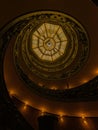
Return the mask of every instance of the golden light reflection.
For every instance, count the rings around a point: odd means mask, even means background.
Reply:
[[[41,116],[45,115],[46,109],[43,107],[40,108],[41,114]]]
[[[88,123],[84,114],[81,115],[83,116],[81,116],[83,124],[87,126],[88,124]]]
[[[60,116],[59,119],[62,124],[64,121],[64,116]]]
[[[73,88],[74,86],[75,85],[69,84],[69,89]]]
[[[88,122],[85,120],[83,120],[83,123],[86,125],[88,125]]]
[[[24,105],[23,108],[25,111],[27,109],[27,105]]]
[[[81,117],[83,119],[85,119],[85,115],[83,113]]]
[[[53,86],[49,89],[56,90],[57,90],[57,87],[55,86]]]
[[[14,94],[16,93],[15,90],[10,90],[9,92],[10,96],[16,95]]]
[[[30,103],[28,101],[24,101],[24,104],[27,105]]]
[[[59,25],[52,24],[48,23],[44,23],[33,33],[32,38],[32,49],[35,54],[42,60],[51,61],[49,62],[54,61],[60,57],[64,54],[68,41],[66,40],[68,40],[67,37],[64,32],[61,26]]]
[[[42,87],[44,85],[41,83],[41,82],[37,84]]]
[[[58,118],[60,123],[62,124],[64,121],[64,119],[65,115],[63,111],[59,111],[58,113],[59,117]]]
[[[58,113],[59,117],[61,117],[65,116],[64,112],[63,111],[59,111]]]
[[[97,75],[98,75],[98,69],[96,69],[94,73]]]
[[[84,79],[83,81],[82,79],[82,84],[84,84],[88,82],[89,80],[88,79]]]
[[[24,101],[23,111],[24,110],[26,110],[29,103],[27,102],[29,101]]]

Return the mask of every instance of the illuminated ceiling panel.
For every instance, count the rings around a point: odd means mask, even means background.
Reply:
[[[59,52],[62,52],[63,55],[66,48],[67,42],[67,37],[62,29],[63,28],[59,25],[52,24],[48,23],[43,23],[32,35],[32,49],[37,56],[38,57],[42,60],[49,61],[54,61],[60,57],[61,56]],[[39,55],[43,55],[42,57]],[[38,49],[35,49],[36,48]]]
[[[63,13],[52,11],[41,11],[39,12],[32,13],[29,15],[24,16],[26,17],[28,22],[24,22],[23,27],[20,28],[20,32],[17,36],[17,38],[15,42],[14,53],[14,60],[18,65],[17,69],[18,67],[23,68],[22,72],[27,73],[27,67],[29,71],[31,75],[34,75],[39,78],[47,80],[57,80],[64,79],[68,78],[78,72],[81,68],[87,59],[88,58],[89,50],[89,43],[88,36],[83,26],[76,20],[70,16]],[[22,67],[24,64],[24,68]]]

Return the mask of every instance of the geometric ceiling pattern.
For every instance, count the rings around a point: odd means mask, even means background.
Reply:
[[[82,25],[76,20],[70,16],[63,13],[58,12],[54,11],[40,11],[33,13],[26,15],[25,14],[25,19],[28,19],[28,21],[24,27],[20,28],[20,31],[17,36],[15,43],[14,50],[13,55],[14,53],[14,61],[16,66],[16,70],[19,66],[21,68],[23,72],[27,75],[27,69],[31,75],[36,76],[39,78],[44,79],[49,81],[56,80],[65,79],[69,78],[78,72],[82,68],[84,64],[87,60],[89,52],[89,41],[87,33]],[[24,17],[21,17],[22,20],[24,20]]]
[[[41,25],[32,35],[32,48],[36,55],[42,60],[44,60],[52,62],[59,58],[59,57],[63,55],[66,48],[67,40],[67,38],[64,33],[62,29],[59,25],[56,25],[48,23],[45,23]]]
[[[5,10],[1,11],[6,17],[1,17],[1,25],[12,19],[14,19],[4,26],[0,32],[0,77],[1,89],[6,90],[5,87],[7,87],[9,94],[13,95],[25,103],[37,109],[52,113],[59,115],[59,112],[64,112],[64,115],[77,115],[82,113],[91,116],[98,116],[97,108],[98,102],[98,84],[98,63],[97,59],[98,55],[97,47],[97,23],[98,19],[97,14],[97,8],[91,1],[87,0],[80,1],[76,0],[72,4],[67,0],[65,5],[65,1],[58,2],[57,7],[54,1],[52,4],[45,2],[41,2],[38,7],[37,1],[27,6],[24,0],[24,3],[20,2],[20,4],[16,3],[16,8],[13,7],[13,12],[12,8],[8,9],[7,16]],[[49,8],[57,11],[40,11],[43,9]],[[34,12],[25,14],[31,10]],[[35,12],[36,9],[41,10]],[[23,13],[25,15],[18,16]],[[55,31],[58,27],[57,33]],[[21,10],[21,5],[23,7]],[[59,12],[61,10],[64,12]],[[96,112],[94,111],[96,108]],[[75,7],[78,6],[78,8]],[[3,94],[3,92],[0,93]]]
[[[5,51],[9,43],[13,38],[13,58],[16,71],[18,75],[34,93],[43,97],[60,101],[69,101],[71,98],[71,101],[80,97],[83,99],[84,94],[84,98],[88,96],[86,95],[92,96],[88,94],[88,88],[91,93],[91,91],[96,88],[94,86],[92,89],[93,81],[97,81],[97,77],[96,79],[89,82],[89,86],[87,88],[87,84],[84,84],[83,86],[71,89],[61,89],[59,88],[56,90],[48,88],[45,86],[41,86],[33,81],[33,76],[38,76],[38,78],[47,80],[49,81],[54,80],[56,81],[60,79],[64,79],[69,78],[75,74],[77,74],[82,67],[86,62],[88,57],[89,51],[89,41],[87,33],[82,25],[76,20],[68,15],[67,15],[63,13],[52,11],[43,11],[41,12],[37,12],[24,15],[16,19],[9,24],[4,29],[0,34],[2,51],[1,60],[2,60]],[[57,48],[58,46],[58,51],[54,51],[56,47]],[[45,50],[44,53],[42,48],[46,49]],[[57,57],[54,55],[57,53]],[[43,58],[45,54],[46,58]],[[78,92],[82,92],[79,95]],[[40,50],[36,50],[36,49],[36,48]],[[86,93],[85,89],[87,89]],[[31,77],[28,76],[31,75]],[[47,57],[48,54],[48,59]]]

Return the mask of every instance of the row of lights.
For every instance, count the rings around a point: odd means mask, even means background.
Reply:
[[[82,115],[81,117],[83,122],[87,127],[88,123],[85,116],[82,114]]]
[[[89,80],[90,79],[86,78],[80,81],[82,82],[79,83],[83,84],[87,83]],[[73,85],[69,84],[70,85],[66,85],[65,88],[65,89],[69,89],[75,87]],[[49,88],[52,90],[57,90],[59,88],[57,86],[53,86]],[[94,70],[94,75],[97,76],[98,74],[98,69]],[[40,85],[42,88],[43,84],[44,83],[39,83],[39,87]]]
[[[67,116],[63,114],[65,113],[59,112],[59,114],[55,116],[58,117],[59,120],[62,124],[64,122],[64,118]],[[43,116],[47,114],[48,114],[48,113],[44,107],[40,108],[39,112],[40,110],[40,115]],[[82,114],[81,117],[83,124],[87,126],[88,124],[88,123],[84,114]],[[26,101],[22,103],[24,104],[22,110],[25,111],[27,110],[28,106],[30,106],[28,102]],[[11,90],[10,93],[11,98],[13,96],[15,96],[15,92]],[[50,114],[50,113],[49,112],[49,114]]]
[[[64,120],[66,116],[61,112],[57,115],[54,116],[58,117],[60,123],[64,123]],[[81,118],[84,125],[87,126],[88,126],[88,123],[84,114],[81,114]],[[40,116],[43,116],[48,114],[48,112],[46,112],[45,108],[41,108],[40,111]],[[26,110],[28,105],[27,103],[24,103],[23,110]],[[49,114],[50,114],[50,113],[49,112]]]
[[[60,123],[64,123],[64,120],[66,116],[61,112],[57,115],[55,116],[58,117],[58,118],[60,122]],[[87,127],[88,127],[88,123],[86,118],[84,114],[81,115],[82,123]],[[40,111],[41,114],[39,115],[43,116],[47,114],[48,112],[47,113],[45,108],[41,108]],[[23,107],[22,111],[23,110],[26,111],[28,106],[29,106],[29,103],[26,101],[25,100]],[[10,92],[9,92],[11,97],[14,96],[15,96],[15,91],[14,90],[10,90]],[[98,69],[95,71],[96,75],[98,75]],[[55,90],[58,88],[55,87],[50,88]],[[85,83],[89,81],[87,80],[82,81]]]

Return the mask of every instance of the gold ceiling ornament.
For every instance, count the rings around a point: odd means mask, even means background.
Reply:
[[[54,61],[63,55],[66,50],[67,38],[61,26],[59,25],[52,24],[48,23],[43,23],[32,35],[32,49],[37,56],[42,60],[53,62]]]
[[[89,49],[89,42],[87,33],[82,25],[76,20],[70,16],[66,14],[60,12],[52,11],[39,11],[29,14],[25,15],[19,19],[23,20],[22,21],[27,18],[27,24],[23,27],[21,29],[18,35],[17,36],[14,48],[14,52],[13,52],[15,64],[17,63],[16,68],[16,70],[19,66],[25,74],[28,75],[34,75],[40,78],[47,80],[57,80],[69,78],[71,76],[75,74],[79,71],[86,61],[88,57]]]
[[[62,86],[55,86],[54,82],[58,83],[58,80],[60,81],[61,85],[61,81],[65,81],[64,82],[68,81],[66,78],[70,78],[72,75],[77,73],[82,67],[87,60],[89,52],[89,41],[87,33],[82,25],[73,18],[63,13],[52,11],[41,11],[39,12],[35,12],[28,14],[22,16],[16,19],[11,22],[6,26],[3,28],[0,34],[0,42],[1,56],[0,54],[1,62],[1,70],[2,86],[5,86],[4,77],[3,70],[4,72],[4,58],[6,50],[9,44],[15,44],[13,50],[13,57],[17,73],[20,77],[26,84],[34,94],[37,94],[43,97],[51,100],[62,101],[69,101],[67,102],[74,101],[84,101],[95,100],[98,95],[97,93],[94,93],[97,88],[95,84],[97,83],[98,79],[98,77],[96,77],[87,83],[84,84],[79,87],[72,89],[68,89],[64,87],[63,89],[59,88]],[[66,47],[63,55],[55,60],[53,61],[48,61],[41,59],[36,55],[32,49],[32,37],[35,31],[39,29],[42,25],[47,23],[48,24],[57,25],[61,27],[67,40],[66,41]],[[51,49],[50,46],[50,42],[48,42],[47,37],[44,42],[46,49],[50,50],[54,48],[55,44],[55,42],[54,41],[49,39],[51,42]],[[38,82],[36,80],[31,77],[37,76],[40,79],[46,79],[44,80],[38,80],[42,82]],[[51,86],[47,87],[44,81],[51,83],[50,80],[53,80]],[[65,79],[67,80],[61,80],[58,79],[61,79]]]

